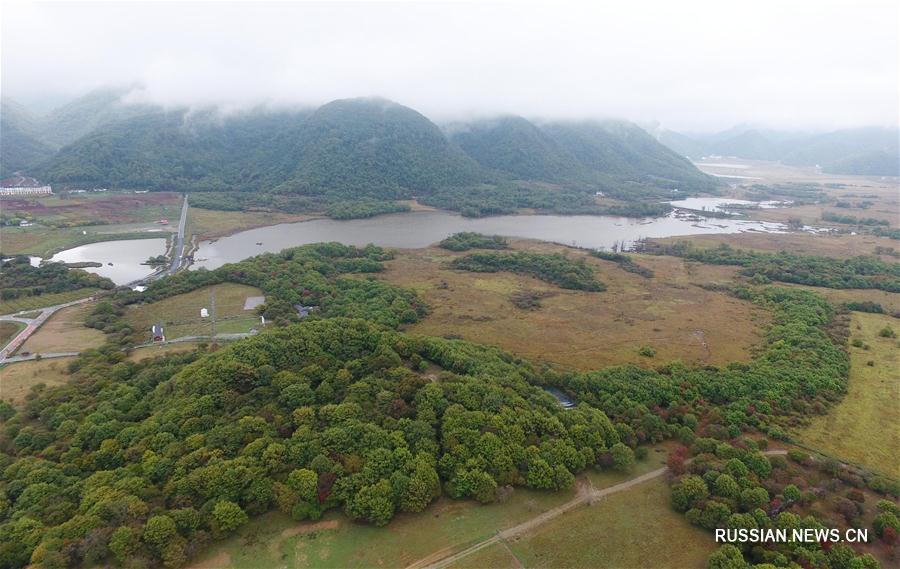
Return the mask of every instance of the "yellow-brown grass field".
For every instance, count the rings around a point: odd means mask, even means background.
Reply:
[[[105,341],[105,336],[101,331],[83,326],[85,319],[95,307],[91,303],[87,303],[61,309],[52,315],[38,330],[29,337],[20,350],[35,353],[60,352],[77,352],[101,346]]]
[[[623,270],[616,264],[590,257],[583,252],[543,243],[514,241],[514,248],[549,252],[561,250],[574,257],[585,257],[595,270],[596,277],[609,287],[605,292],[569,291],[530,277],[507,273],[472,273],[448,269],[444,265],[457,254],[437,248],[399,251],[381,278],[419,292],[431,308],[431,313],[408,330],[432,336],[457,336],[470,341],[495,346],[525,357],[581,370],[628,363],[652,367],[673,360],[702,364],[721,364],[750,358],[750,348],[759,342],[770,317],[754,305],[719,292],[707,290],[697,285],[731,282],[735,268],[687,263],[672,257],[636,256],[636,261],[656,272],[650,280]],[[508,297],[519,290],[546,293],[539,310],[525,310],[515,307]],[[641,357],[636,351],[643,345],[651,345],[657,352],[654,358]]]
[[[68,364],[76,358],[67,357],[36,361],[29,361],[7,364],[0,368],[0,399],[6,400],[16,404],[22,403],[34,385],[44,384],[48,387],[65,383],[69,379]]]
[[[276,224],[303,221],[315,218],[315,216],[308,215],[267,212],[217,211],[191,207],[188,213],[188,231],[198,236],[202,239],[208,239],[226,236],[236,232],[258,227]]]
[[[716,547],[711,534],[690,524],[683,515],[677,513],[669,505],[669,489],[663,476],[606,497],[594,505],[581,507],[555,519],[522,536],[512,538],[507,545],[523,567],[570,567],[623,569],[647,567],[681,569],[704,568],[709,555]]]
[[[100,289],[90,288],[77,289],[77,290],[58,293],[45,294],[37,296],[28,296],[0,302],[0,314],[9,314],[61,304],[88,297],[96,293]]]
[[[826,256],[840,258],[848,258],[864,255],[875,255],[875,247],[891,248],[900,251],[900,242],[888,238],[869,235],[829,234],[788,233],[776,235],[754,232],[731,234],[715,234],[674,237],[652,240],[662,243],[687,241],[700,248],[712,248],[724,243],[736,248],[768,252],[786,251],[798,254]],[[881,260],[897,263],[897,259],[886,255],[880,255]]]
[[[839,458],[849,460],[884,474],[900,479],[900,466],[897,461],[900,451],[900,364],[900,343],[897,338],[881,338],[878,331],[889,325],[900,336],[900,320],[884,315],[861,313],[853,313],[851,324],[851,339],[860,339],[870,348],[850,347],[851,367],[848,391],[841,402],[825,416],[815,417],[809,425],[796,431],[794,435],[802,443]]]

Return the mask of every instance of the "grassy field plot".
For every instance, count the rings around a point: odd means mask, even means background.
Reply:
[[[314,216],[299,214],[288,214],[272,212],[217,211],[191,207],[188,213],[188,232],[197,235],[201,238],[213,238],[222,237],[236,232],[258,227],[276,224],[302,221],[315,218]]]
[[[3,206],[7,213],[25,215],[40,223],[64,226],[129,223],[174,218],[180,214],[181,195],[171,192],[150,192],[143,194],[136,194],[132,192],[102,192],[104,193],[64,194],[45,197],[30,197],[3,199]]]
[[[517,489],[507,503],[483,506],[470,501],[456,501],[442,498],[423,512],[416,514],[399,514],[385,529],[351,522],[339,512],[331,512],[318,523],[298,523],[279,513],[270,513],[252,521],[237,535],[213,546],[194,567],[228,567],[241,568],[282,567],[299,568],[402,567],[433,555],[437,559],[492,535],[499,529],[517,524],[570,499],[574,491],[554,493]]]
[[[25,328],[25,325],[21,323],[13,321],[2,321],[0,324],[0,349],[6,346],[21,330]]]
[[[76,352],[101,346],[105,341],[105,336],[101,331],[83,326],[85,319],[95,307],[90,302],[65,308],[56,312],[34,333],[27,340],[20,351],[28,351],[34,353],[61,352]]]
[[[398,514],[385,529],[350,521],[339,512],[330,512],[319,522],[295,522],[275,511],[253,520],[236,535],[213,546],[192,565],[193,569],[278,567],[299,568],[403,567],[426,560],[437,561],[493,535],[499,530],[517,525],[575,497],[575,490],[560,492],[541,492],[518,488],[504,504],[480,505],[472,501],[459,501],[441,498],[423,512],[416,514]],[[664,463],[668,445],[651,448],[648,459],[636,463],[631,471],[626,473],[587,473],[595,489],[611,486],[657,468]],[[515,558],[502,547],[491,546],[459,562],[455,567],[514,567]],[[668,497],[662,506],[668,507]]]
[[[99,289],[91,288],[84,288],[66,292],[23,297],[0,302],[0,314],[9,314],[61,304],[88,297],[99,291]]]
[[[92,226],[69,228],[57,228],[38,226],[19,228],[2,228],[2,251],[4,255],[21,254],[28,254],[48,258],[60,251],[91,243],[118,240],[167,237],[168,232],[143,230],[128,226],[120,226],[112,227]]]
[[[697,285],[731,283],[736,270],[732,267],[691,264],[672,257],[634,256],[637,263],[654,271],[653,279],[625,271],[615,263],[589,257],[585,253],[547,244],[515,240],[513,247],[544,252],[565,251],[573,257],[584,256],[595,271],[595,276],[609,287],[604,293],[565,290],[530,277],[505,273],[475,273],[451,270],[445,266],[456,254],[435,248],[401,251],[380,278],[418,291],[432,309],[429,315],[409,330],[427,335],[460,337],[467,340],[499,347],[522,356],[582,370],[617,364],[657,365],[676,359],[690,363],[717,364],[749,359],[751,347],[760,341],[760,332],[768,323],[768,314],[749,303]],[[522,292],[539,297],[540,308],[532,310],[515,307],[511,299]],[[637,354],[643,344],[655,348],[656,356],[650,359]]]
[[[129,361],[138,362],[150,358],[194,351],[197,347],[197,343],[187,342],[181,342],[172,344],[160,344],[142,347],[131,350],[127,358]]]
[[[149,338],[150,329],[153,324],[159,323],[163,325],[167,339],[197,335],[210,335],[210,318],[201,318],[200,310],[211,306],[210,298],[211,288],[215,289],[217,333],[247,332],[259,322],[253,311],[245,311],[243,307],[246,297],[263,295],[261,291],[254,287],[230,283],[225,283],[211,287],[206,287],[149,304],[134,305],[127,308],[126,319],[138,332],[138,338],[143,338],[142,333]]]
[[[15,404],[23,402],[33,386],[40,384],[50,386],[62,384],[69,380],[68,364],[76,358],[67,357],[36,361],[28,361],[9,364],[0,367],[0,399],[10,401]]]
[[[498,542],[491,545],[450,565],[451,569],[515,569],[522,566],[507,545],[502,542]]]
[[[509,541],[508,546],[524,567],[638,569],[646,567],[679,569],[704,568],[709,555],[716,547],[711,534],[688,523],[685,518],[670,507],[669,489],[663,476],[609,496],[591,506],[584,506],[548,522],[529,533]]]
[[[843,400],[825,416],[815,417],[809,425],[793,433],[798,441],[831,455],[852,461],[893,477],[900,477],[900,466],[897,461],[900,451],[900,373],[900,345],[897,338],[879,337],[879,331],[888,326],[900,335],[900,320],[885,315],[854,313],[851,322],[851,341],[858,339],[870,348],[850,347],[851,367],[848,391]]]

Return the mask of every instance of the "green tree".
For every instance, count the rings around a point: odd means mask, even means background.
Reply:
[[[239,505],[230,501],[224,500],[217,503],[213,508],[211,515],[210,526],[219,534],[226,534],[235,530],[247,522],[248,518],[245,512],[241,509]]]

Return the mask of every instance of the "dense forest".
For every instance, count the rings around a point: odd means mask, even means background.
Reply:
[[[688,521],[707,530],[726,529],[733,532],[782,529],[790,533],[795,529],[824,530],[843,527],[866,527],[861,518],[865,497],[861,491],[859,477],[853,470],[834,461],[818,462],[802,451],[790,451],[788,459],[781,455],[765,456],[759,452],[760,442],[746,438],[731,444],[708,438],[685,440],[686,445],[669,456],[668,465],[674,476],[671,497],[673,509],[684,513]],[[748,569],[752,567],[779,567],[788,566],[860,569],[878,568],[880,563],[869,553],[860,555],[846,543],[807,543],[791,540],[777,543],[751,540],[747,543],[723,545],[709,557],[709,568]],[[892,546],[892,533],[900,529],[897,504],[889,500],[880,500],[872,524],[876,539],[870,541],[877,546],[879,537],[887,548]],[[831,513],[831,503],[836,503],[836,511]],[[688,454],[694,454],[689,463],[686,459]]]
[[[601,411],[587,407],[565,412],[549,394],[529,382],[535,372],[495,350],[449,340],[410,337],[358,320],[328,319],[281,328],[204,357],[194,354],[134,364],[117,350],[90,351],[77,360],[74,380],[67,386],[48,389],[16,414],[6,405],[0,457],[4,503],[0,527],[0,567],[19,567],[30,561],[49,568],[114,561],[177,567],[211,540],[231,533],[252,516],[277,507],[298,519],[318,519],[326,509],[340,508],[350,517],[383,526],[398,512],[419,512],[442,493],[491,503],[500,486],[524,486],[549,490],[571,487],[574,473],[614,456],[632,460],[616,429]],[[421,372],[433,366],[440,371],[435,379]]]
[[[28,256],[17,256],[4,261],[0,265],[0,299],[7,300],[23,297],[64,292],[85,288],[94,288],[111,289],[115,286],[113,282],[106,278],[78,269],[70,269],[61,263],[46,263],[38,267],[31,266]]]
[[[492,272],[505,271],[528,275],[555,284],[561,288],[596,292],[605,290],[605,285],[594,277],[593,269],[582,259],[573,259],[558,253],[545,254],[522,251],[516,252],[480,252],[453,259],[449,266],[455,269],[476,272]]]
[[[656,243],[645,244],[645,250],[651,253],[677,256],[706,263],[725,265],[735,265],[743,267],[741,273],[762,282],[775,281],[833,288],[879,289],[890,292],[900,292],[900,264],[882,261],[875,257],[860,256],[848,259],[796,254],[785,252],[769,253],[737,249],[725,244],[715,248],[695,248],[688,242],[677,242],[671,245]]]
[[[779,423],[789,414],[811,412],[844,391],[848,358],[825,334],[831,308],[815,294],[768,288],[740,293],[772,309],[775,317],[763,354],[752,363],[694,370],[677,364],[655,371],[624,367],[586,373],[562,373],[539,369],[494,349],[459,341],[410,336],[360,320],[337,318],[312,320],[271,331],[207,355],[198,352],[135,363],[111,346],[83,353],[72,367],[73,380],[34,395],[20,411],[2,404],[0,545],[0,565],[15,568],[30,562],[52,567],[126,561],[131,564],[179,566],[212,540],[231,534],[252,516],[277,507],[297,519],[318,519],[326,509],[341,508],[348,517],[382,525],[399,512],[420,512],[441,493],[491,502],[505,485],[551,490],[569,487],[583,468],[628,467],[640,443],[676,437],[715,449],[748,429],[783,438]],[[583,403],[566,412],[541,385],[555,384]],[[770,463],[742,454],[740,458],[753,473]],[[897,490],[874,478],[865,482],[885,493]]]
[[[539,367],[495,349],[461,341],[408,335],[397,328],[424,315],[426,308],[414,293],[365,276],[380,271],[391,254],[377,247],[355,248],[332,243],[311,245],[260,256],[211,271],[189,271],[154,282],[142,295],[121,289],[99,305],[87,324],[110,331],[110,344],[83,352],[71,366],[72,379],[64,385],[36,390],[19,409],[0,403],[0,567],[20,567],[31,562],[48,568],[127,562],[131,566],[180,566],[214,540],[231,534],[253,516],[277,508],[299,520],[317,518],[336,507],[352,518],[383,526],[398,512],[419,512],[441,494],[490,502],[516,485],[552,491],[572,486],[575,474],[587,468],[627,468],[643,450],[640,445],[673,438],[715,449],[749,431],[787,439],[785,427],[826,409],[845,392],[849,357],[829,335],[833,308],[815,293],[774,288],[736,289],[735,294],[769,309],[774,317],[761,352],[752,362],[694,369],[675,362],[655,370],[624,366],[580,373]],[[223,348],[135,362],[127,360],[128,331],[121,328],[121,313],[130,302],[150,302],[227,280],[263,288],[268,300],[260,310],[281,326]],[[492,251],[457,257],[462,269],[525,272],[574,289],[603,290],[587,264],[561,255]],[[554,385],[580,404],[567,411],[543,388]],[[895,483],[870,476],[861,482],[882,493],[899,493]],[[316,307],[301,321],[295,304]],[[764,463],[747,455],[746,466],[752,470]],[[468,236],[462,242],[482,242],[482,236]]]

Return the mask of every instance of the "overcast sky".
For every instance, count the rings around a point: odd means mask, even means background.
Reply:
[[[869,124],[898,125],[898,2],[894,0],[689,0],[667,1],[621,0],[587,3],[337,3],[222,3],[218,2],[94,3],[38,3],[3,0],[2,7],[2,94],[27,102],[74,96],[103,85],[140,83],[144,90],[131,96],[165,104],[223,103],[238,106],[259,102],[317,104],[336,98],[381,95],[413,107],[438,121],[507,112],[538,118],[618,117],[641,121],[656,120],[676,130],[709,131],[745,122],[780,128],[834,128]]]

